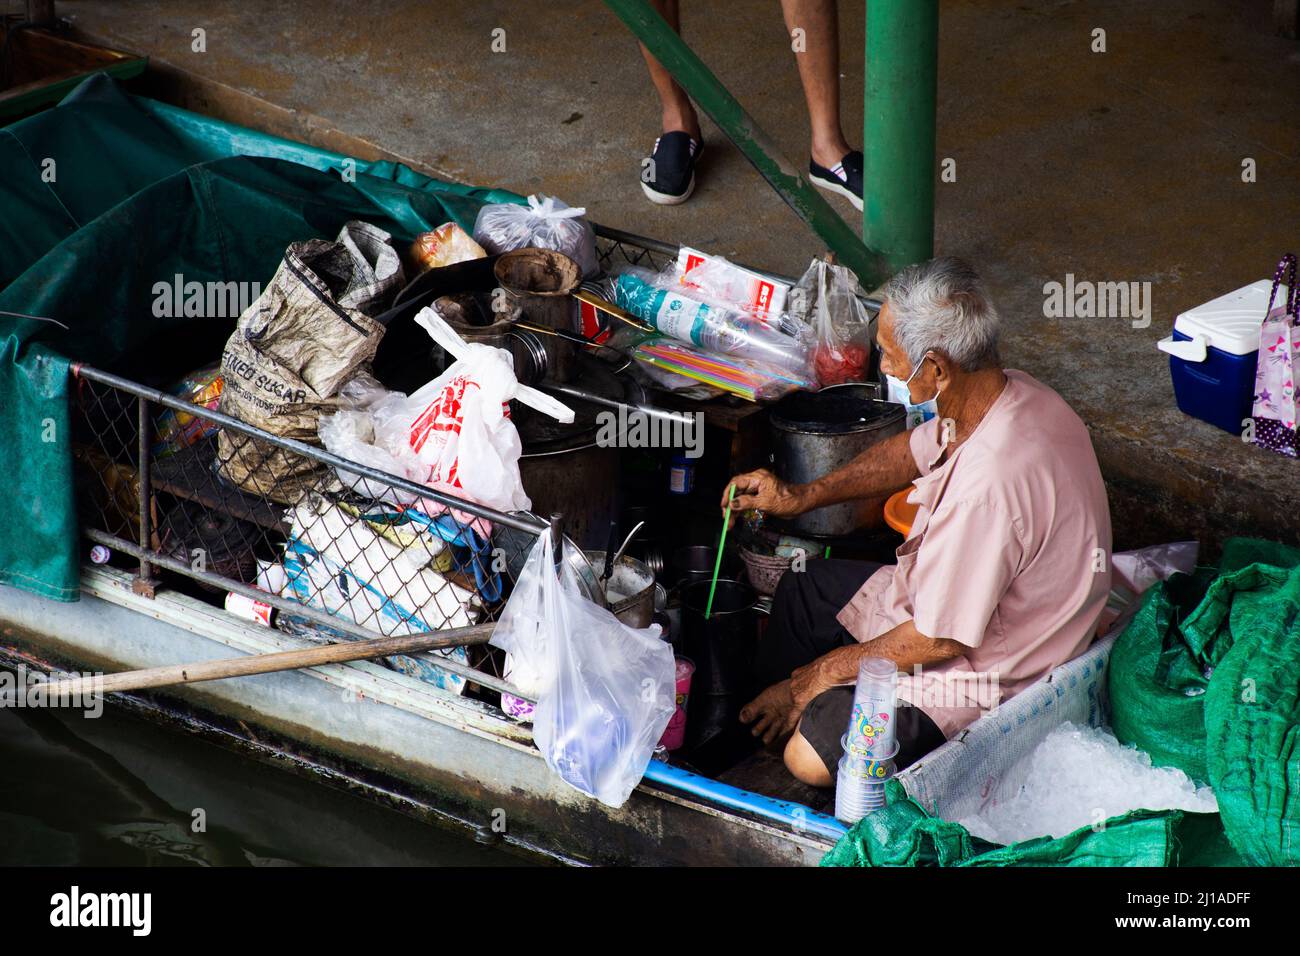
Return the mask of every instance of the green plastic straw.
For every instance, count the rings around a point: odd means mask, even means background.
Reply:
[[[728,505],[723,508],[723,521],[722,528],[709,596],[706,608],[705,619],[709,619],[714,598],[729,522],[730,505],[734,498],[736,487],[733,483],[730,487],[729,492]]]

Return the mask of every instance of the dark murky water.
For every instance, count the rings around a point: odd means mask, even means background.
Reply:
[[[200,738],[188,736],[107,707],[98,719],[87,719],[76,711],[3,708],[0,716],[0,865],[438,865],[526,865],[529,861],[500,849],[483,847],[459,833],[423,824],[392,810],[233,753]],[[196,809],[206,818],[206,832],[193,832]]]

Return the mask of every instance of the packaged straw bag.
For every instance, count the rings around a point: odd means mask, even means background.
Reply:
[[[1266,313],[1261,330],[1252,418],[1254,443],[1289,457],[1297,457],[1297,421],[1300,404],[1297,400],[1296,387],[1297,360],[1300,355],[1300,297],[1297,293],[1296,281],[1297,261],[1295,255],[1288,253],[1278,263]],[[1283,273],[1287,273],[1287,293],[1284,304],[1275,307],[1275,301]]]

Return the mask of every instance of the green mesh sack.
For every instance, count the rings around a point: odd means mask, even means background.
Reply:
[[[1214,570],[1199,570],[1193,575],[1176,574],[1150,587],[1137,614],[1117,639],[1107,667],[1112,729],[1120,743],[1132,744],[1149,753],[1155,766],[1175,766],[1197,782],[1208,782],[1205,745],[1204,698],[1209,682],[1206,672],[1211,663],[1207,655],[1216,657],[1227,651],[1227,642],[1220,648],[1215,640],[1205,640],[1203,635],[1190,644],[1181,624],[1197,610],[1215,577]]]
[[[1083,827],[1059,838],[1043,837],[1001,847],[971,835],[963,826],[930,815],[893,781],[890,805],[859,820],[821,861],[823,867],[870,866],[950,866],[957,867],[1018,866],[1112,867],[1119,866],[1237,866],[1241,862],[1225,839],[1217,815],[1168,811],[1136,810],[1106,821],[1104,828]]]
[[[1208,771],[1228,837],[1247,862],[1258,865],[1300,866],[1300,567],[1256,563],[1221,578],[1216,584],[1219,599],[1206,616],[1206,629],[1228,625],[1234,636],[1232,647],[1214,671],[1205,699],[1206,748]]]

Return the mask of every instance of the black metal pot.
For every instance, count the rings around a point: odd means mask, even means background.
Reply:
[[[686,584],[681,590],[683,641],[683,653],[695,663],[696,669],[692,682],[692,695],[730,696],[748,693],[752,689],[756,632],[755,592],[748,584],[734,580],[718,580],[710,618],[704,619],[712,581],[707,579]]]

